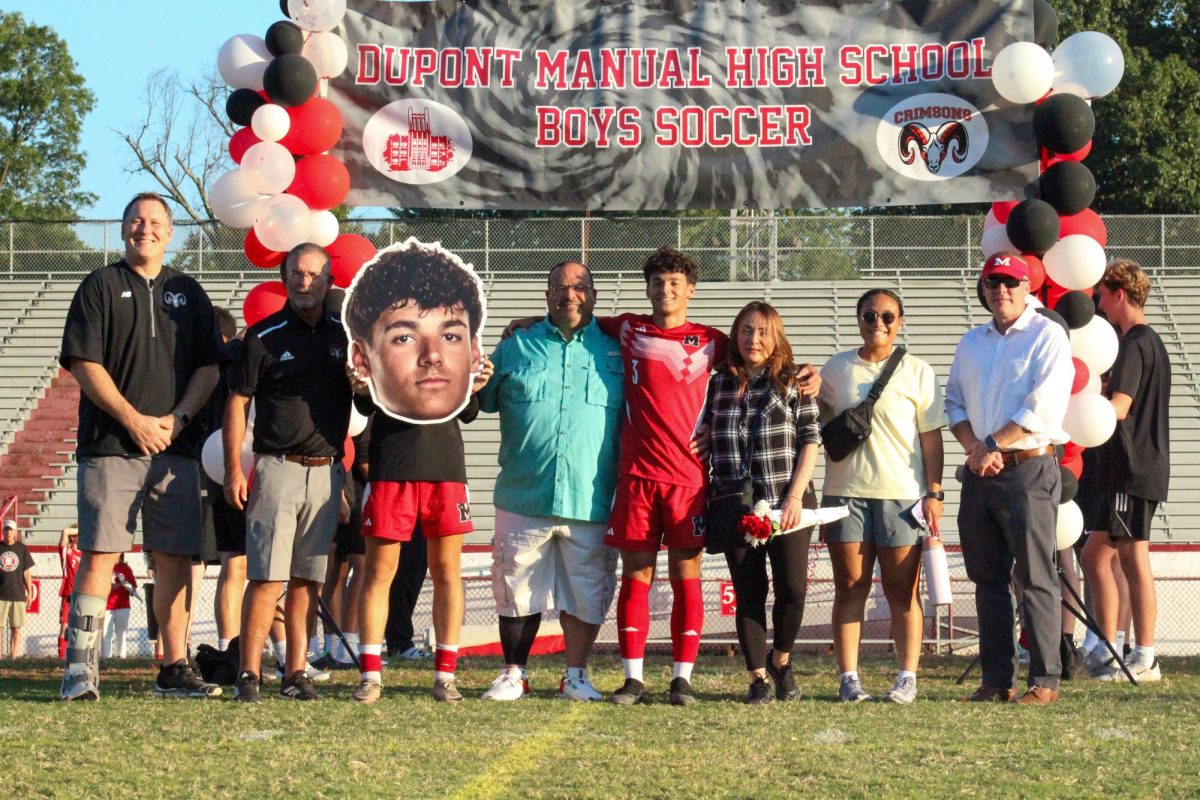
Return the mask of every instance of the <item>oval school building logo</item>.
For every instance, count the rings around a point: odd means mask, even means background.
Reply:
[[[935,181],[957,177],[967,172],[978,163],[986,151],[988,143],[988,130],[980,112],[970,103],[953,95],[934,93],[915,96],[893,106],[881,120],[877,133],[877,147],[890,168],[906,177],[918,180]]]
[[[443,104],[428,100],[406,99],[390,103],[374,114],[364,128],[363,146],[366,157],[375,169],[388,178],[407,184],[422,185],[439,182],[456,174],[471,158],[473,139],[465,122],[454,110]]]

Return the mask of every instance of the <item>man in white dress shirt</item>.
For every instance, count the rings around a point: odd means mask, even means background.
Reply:
[[[958,523],[967,575],[975,583],[983,681],[967,701],[1014,701],[1030,705],[1046,705],[1057,700],[1060,663],[1061,612],[1059,586],[1053,561],[1061,483],[1054,445],[1068,441],[1062,425],[1074,376],[1069,341],[1064,329],[1025,304],[1029,288],[1029,266],[1017,255],[1001,255],[990,258],[983,268],[984,295],[994,318],[968,332],[958,345],[946,389],[946,407],[951,429],[967,454]],[[1017,699],[1018,664],[1011,579],[1014,565],[1024,590],[1023,624],[1030,641],[1029,690]]]

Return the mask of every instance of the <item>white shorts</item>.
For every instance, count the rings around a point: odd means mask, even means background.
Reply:
[[[492,579],[497,612],[501,616],[518,617],[554,610],[567,613],[588,624],[603,624],[615,592],[618,552],[604,544],[604,536],[609,524],[523,515],[495,508]]]

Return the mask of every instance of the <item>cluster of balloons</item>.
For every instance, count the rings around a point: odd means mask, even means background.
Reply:
[[[350,174],[340,160],[326,153],[342,136],[342,117],[335,105],[323,97],[325,82],[346,70],[348,55],[345,42],[335,30],[346,13],[346,0],[280,0],[281,11],[289,18],[270,25],[264,37],[241,33],[227,40],[218,52],[218,72],[232,88],[225,107],[230,120],[240,127],[229,140],[229,154],[238,167],[219,177],[209,189],[210,203],[217,218],[230,227],[247,229],[244,246],[246,257],[254,265],[268,270],[280,266],[288,250],[307,241],[326,247],[335,263],[335,284],[346,287],[361,264],[375,255],[375,247],[361,235],[339,235],[339,222],[331,210],[344,200],[350,188]],[[278,281],[254,287],[242,308],[245,321],[249,325],[281,308],[287,293]]]
[[[1000,253],[1020,253],[1030,267],[1031,289],[1040,312],[1065,327],[1070,338],[1075,374],[1064,427],[1070,438],[1061,460],[1063,488],[1057,528],[1059,550],[1072,545],[1083,531],[1083,514],[1073,499],[1082,472],[1082,449],[1103,444],[1114,432],[1117,418],[1109,401],[1100,394],[1100,377],[1115,361],[1119,341],[1111,324],[1096,315],[1092,291],[1105,272],[1107,232],[1102,219],[1090,208],[1098,190],[1092,173],[1082,162],[1091,152],[1096,120],[1090,102],[1114,90],[1124,73],[1124,58],[1119,46],[1107,35],[1092,31],[1071,35],[1050,52],[1045,48],[1057,35],[1057,16],[1044,0],[1035,0],[1035,42],[1017,42],[1003,49],[993,61],[993,83],[998,93],[1013,104],[1037,103],[1032,124],[1039,147],[1040,178],[1029,190],[1030,200],[995,202],[985,219],[981,247],[985,259]]]

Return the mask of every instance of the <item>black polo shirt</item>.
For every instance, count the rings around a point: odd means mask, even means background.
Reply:
[[[197,369],[219,363],[219,337],[209,298],[196,280],[165,265],[153,280],[141,276],[123,260],[94,271],[84,279],[74,295],[66,320],[59,363],[66,369],[73,357],[101,364],[123,397],[140,413],[153,416],[167,416],[183,396],[190,380]],[[142,454],[126,429],[82,392],[80,396],[77,457],[129,456]],[[199,427],[189,425],[166,452],[198,459],[204,433]]]
[[[1167,500],[1170,468],[1170,432],[1169,415],[1171,384],[1171,366],[1169,356],[1161,339],[1151,327],[1143,324],[1132,327],[1121,339],[1118,355],[1111,371],[1107,387],[1109,396],[1118,391],[1134,399],[1126,419],[1118,422],[1114,435],[1099,448],[1100,484],[1105,491],[1127,493],[1147,500],[1162,501]]]
[[[243,358],[231,388],[238,394],[256,399],[253,451],[262,454],[289,454],[341,458],[348,430],[352,390],[346,373],[347,339],[339,317],[326,311],[315,326],[310,326],[298,316],[289,303],[280,311],[256,323],[246,334]]]

